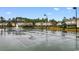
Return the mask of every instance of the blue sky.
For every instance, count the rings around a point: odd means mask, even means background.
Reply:
[[[48,19],[53,19],[54,18],[56,20],[61,20],[64,18],[62,17],[70,18],[74,16],[75,16],[75,10],[74,10],[70,7],[58,7],[60,8],[56,7],[0,7],[0,16],[2,16],[6,18],[6,19],[15,17],[19,16],[18,17],[22,16],[20,17],[34,18],[45,18],[44,15],[45,13],[48,17]],[[78,13],[78,18],[79,16],[79,12]],[[78,10],[79,11],[79,7]]]

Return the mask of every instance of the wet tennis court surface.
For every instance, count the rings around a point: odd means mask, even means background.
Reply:
[[[21,31],[7,30],[5,31],[1,29],[0,32],[0,51],[74,51],[79,50],[79,42],[77,37],[77,42],[76,39],[76,33],[73,33],[69,32],[65,33],[60,31],[48,31],[42,30],[44,31],[40,30],[33,29],[31,30],[25,30]]]

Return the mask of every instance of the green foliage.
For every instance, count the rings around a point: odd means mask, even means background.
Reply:
[[[3,22],[1,23],[6,22],[5,18],[1,16],[0,19],[1,19],[0,22]]]
[[[39,22],[46,22],[48,20],[43,18],[42,19],[38,18],[34,19],[26,18],[21,17],[17,17],[15,18],[14,18],[10,21],[15,22],[34,22],[32,23]]]
[[[58,22],[54,19],[50,19],[52,20],[48,20],[51,22]]]

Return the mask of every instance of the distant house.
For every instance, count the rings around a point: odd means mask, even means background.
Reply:
[[[5,23],[0,23],[0,27],[3,26],[7,26],[8,23],[3,22]]]
[[[19,26],[17,27],[22,26],[33,26],[33,23],[32,22],[26,23],[28,22],[17,22],[16,25],[16,27]]]
[[[65,21],[65,22],[67,25],[71,25],[75,26],[76,24],[76,23],[75,19],[73,19],[69,20]]]
[[[79,27],[79,19],[78,17],[77,23],[77,27]]]
[[[76,24],[76,20],[74,19],[65,20],[66,25],[69,26],[76,26],[77,25],[78,28],[79,26],[79,17],[77,20],[77,24]],[[62,22],[60,21],[56,24],[58,25],[62,25]]]
[[[79,26],[79,18],[77,18],[77,24],[75,19],[72,19],[68,21],[66,21],[66,24],[69,25],[76,26],[76,24],[78,28]]]
[[[42,26],[43,24],[43,22],[39,22],[35,23],[35,26]]]
[[[62,25],[62,21],[58,21],[57,26],[61,26]]]
[[[19,26],[17,27],[24,26],[33,26],[33,23],[31,22],[24,22],[26,21],[22,19],[24,18],[17,17],[19,18],[16,18],[16,27]]]
[[[13,22],[11,23],[13,27],[17,26],[15,25],[17,24]]]
[[[5,23],[0,23],[0,27],[4,26],[8,26],[10,24],[7,22],[3,22]],[[15,23],[11,22],[12,27],[15,27],[17,25]]]
[[[52,26],[54,24],[51,22],[46,22],[48,23],[42,22],[38,22],[34,24],[37,26]]]
[[[67,24],[65,25],[71,25],[69,26],[73,25],[76,25],[76,23],[75,19],[73,19],[69,20],[71,19],[63,21]],[[58,25],[62,25],[62,21],[60,21],[56,24]]]
[[[33,23],[31,22],[29,22],[24,24],[27,26],[33,26]]]
[[[48,23],[43,23],[43,26],[52,26],[52,23],[50,22],[46,22]]]

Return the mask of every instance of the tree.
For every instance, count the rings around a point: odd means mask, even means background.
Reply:
[[[0,22],[2,23],[1,27],[3,28],[4,26],[3,22],[7,22],[6,21],[4,18],[4,17],[1,16],[0,19],[1,19]]]
[[[12,23],[10,22],[8,22],[7,27],[12,27]]]
[[[7,21],[4,19],[5,18],[1,16],[0,19],[1,19],[0,22],[2,22],[2,23]]]
[[[54,19],[50,19],[52,20],[49,20],[49,22],[58,22]]]
[[[11,22],[16,22],[16,18],[12,18]]]
[[[67,20],[65,16],[62,21],[63,22],[65,22]]]
[[[12,27],[11,18],[9,18],[8,21],[7,27]]]
[[[64,22],[67,20],[65,16],[62,22],[63,31],[65,31],[65,29],[67,26],[68,25]]]

